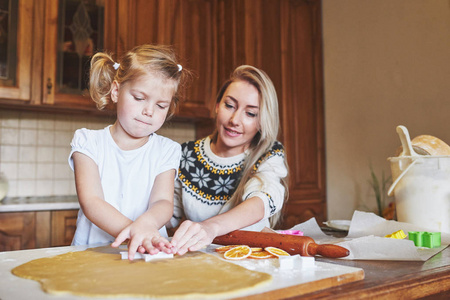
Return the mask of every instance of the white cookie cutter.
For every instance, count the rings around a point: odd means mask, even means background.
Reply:
[[[144,259],[146,263],[147,262],[152,260],[165,259],[173,258],[174,256],[173,254],[169,254],[162,252],[152,255],[153,254],[143,254],[136,252],[138,253],[135,253],[134,259]],[[122,260],[123,259],[128,259],[128,252],[120,252]]]

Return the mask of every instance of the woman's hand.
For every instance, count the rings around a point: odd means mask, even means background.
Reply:
[[[177,230],[174,235],[171,241],[172,246],[177,249],[177,254],[182,255],[189,251],[196,251],[212,243],[217,234],[215,233],[214,226],[205,222],[198,223],[187,220],[182,223]]]
[[[119,247],[121,243],[122,243],[128,239],[128,254],[129,260],[133,260],[136,252],[142,253],[148,253],[153,255],[158,253],[162,251],[169,254],[174,253],[174,249],[169,241],[160,235],[158,230],[149,226],[144,226],[136,221],[121,231],[115,240],[111,245],[113,247]]]

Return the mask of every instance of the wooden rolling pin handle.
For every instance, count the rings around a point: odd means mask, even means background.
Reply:
[[[329,244],[320,244],[310,243],[308,246],[307,253],[308,251],[309,256],[321,255],[321,256],[329,258],[340,258],[348,256],[350,254],[349,250],[343,247],[335,245]]]

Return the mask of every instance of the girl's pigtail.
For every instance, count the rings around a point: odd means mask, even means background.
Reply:
[[[96,104],[97,108],[101,110],[110,103],[111,99],[110,94],[112,85],[117,71],[116,64],[110,55],[106,53],[99,52],[94,55],[91,60],[90,76],[89,85],[89,92],[92,99]]]

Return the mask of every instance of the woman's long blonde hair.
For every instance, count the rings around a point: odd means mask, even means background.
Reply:
[[[178,94],[178,87],[188,72],[179,65],[175,54],[172,48],[168,46],[144,44],[140,46],[135,47],[116,62],[113,59],[111,54],[104,52],[96,53],[91,60],[89,90],[91,97],[96,104],[98,109],[102,109],[110,103],[112,103],[111,96],[112,83],[116,81],[121,84],[134,79],[142,75],[150,73],[163,77],[173,83],[173,96],[167,117],[170,118],[174,113],[179,100]]]
[[[249,153],[245,160],[242,176],[236,189],[229,201],[230,201],[233,207],[242,202],[246,183],[252,178],[255,177],[259,179],[257,173],[253,172],[253,167],[257,161],[271,149],[277,139],[279,131],[279,120],[278,101],[275,88],[271,80],[265,72],[249,65],[242,65],[235,69],[228,81],[224,83],[217,96],[216,103],[220,103],[223,97],[225,92],[231,83],[237,81],[243,81],[252,85],[258,90],[260,99],[259,118],[260,130],[254,137],[251,142],[249,149]],[[270,218],[270,224],[272,228],[277,224],[281,216],[281,210]],[[285,196],[282,202],[286,202],[288,195],[288,177],[281,178],[281,183],[285,188]],[[213,143],[217,142],[218,133],[217,128],[210,137]],[[288,168],[285,154],[284,165]]]

